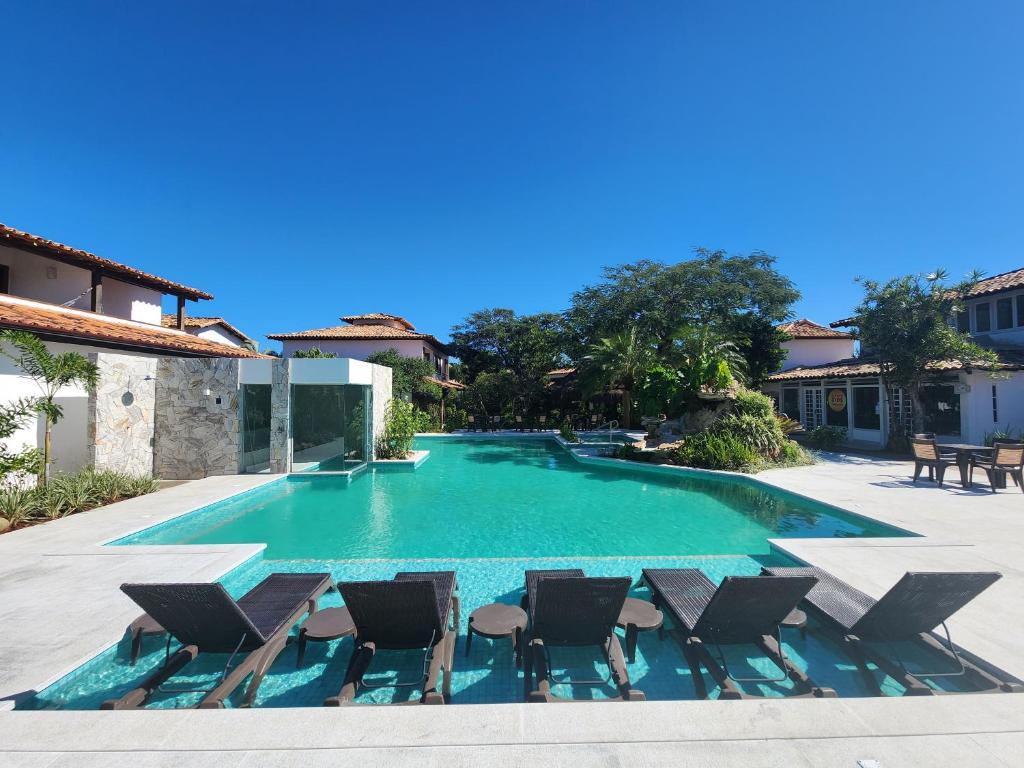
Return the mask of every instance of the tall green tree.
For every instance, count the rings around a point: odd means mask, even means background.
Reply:
[[[376,352],[367,357],[367,362],[392,368],[392,396],[408,401],[415,396],[428,399],[437,399],[441,393],[440,387],[428,380],[437,376],[434,366],[423,358],[403,357],[394,347],[384,351]]]
[[[910,275],[894,278],[884,283],[858,278],[865,292],[852,321],[862,345],[862,357],[878,362],[890,405],[890,443],[897,447],[904,443],[898,420],[892,410],[894,389],[902,388],[908,393],[912,406],[912,425],[915,432],[924,432],[924,412],[922,402],[922,389],[938,362],[951,360],[967,366],[997,370],[999,360],[994,351],[982,347],[951,326],[951,320],[963,307],[963,297],[977,282],[981,273],[974,273],[961,282],[950,285],[945,270],[937,270],[928,276]]]
[[[82,355],[76,352],[51,353],[41,339],[26,331],[0,329],[0,353],[12,361],[40,388],[41,396],[35,400],[36,411],[43,415],[45,428],[42,466],[39,478],[40,485],[45,485],[48,479],[52,452],[51,448],[52,426],[63,418],[63,409],[56,402],[56,397],[61,389],[68,386],[79,385],[91,392],[95,390],[99,375],[97,366]]]
[[[752,389],[759,389],[767,376],[779,370],[785,362],[786,352],[781,345],[791,337],[776,327],[776,323],[762,315],[749,312],[737,315],[726,323],[723,332],[735,344],[736,349],[745,360],[746,385]]]
[[[591,346],[583,360],[579,376],[585,393],[592,394],[604,386],[617,387],[622,391],[623,426],[630,429],[633,425],[632,408],[632,394],[638,383],[656,362],[654,350],[634,325],[627,330],[600,340]]]
[[[531,315],[517,315],[512,309],[494,308],[473,312],[452,329],[450,349],[460,361],[467,382],[471,382],[481,373],[507,370],[522,381],[540,381],[546,372],[566,361],[564,354],[563,318],[558,313],[542,313]]]
[[[640,336],[651,340],[662,354],[670,348],[680,325],[725,327],[736,315],[750,313],[773,323],[788,317],[790,305],[799,298],[799,293],[789,279],[775,270],[775,258],[759,250],[746,255],[730,255],[722,251],[697,248],[694,258],[674,264],[645,260],[604,269],[604,281],[575,292],[565,318],[575,342],[570,352],[573,356],[585,354],[586,347],[632,326],[636,327]]]

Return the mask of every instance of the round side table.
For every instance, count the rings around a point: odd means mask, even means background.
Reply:
[[[164,634],[166,631],[157,621],[147,614],[143,614],[132,622],[129,626],[127,630],[131,637],[130,665],[134,666],[136,663],[140,654],[142,641],[144,636],[148,636]]]
[[[794,609],[782,620],[781,627],[786,628],[795,628],[799,630],[802,639],[806,639],[807,629],[807,616],[805,612],[799,609]]]
[[[299,629],[298,640],[297,668],[301,666],[304,658],[307,641],[326,642],[355,634],[355,626],[347,606],[326,608],[315,612],[309,616]]]
[[[512,638],[516,666],[522,666],[522,636],[527,626],[527,613],[517,606],[501,603],[495,603],[483,606],[473,611],[469,618],[466,645],[466,656],[470,653],[473,634],[492,639]]]
[[[650,602],[635,598],[626,598],[626,599],[616,625],[626,631],[626,654],[628,663],[634,663],[638,633],[652,631],[661,628],[663,621],[663,614]]]

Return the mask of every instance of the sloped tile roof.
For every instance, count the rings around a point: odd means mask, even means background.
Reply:
[[[415,327],[407,320],[401,316],[385,313],[368,313],[364,314],[343,316],[339,319],[349,323],[355,323],[359,321],[390,320],[398,322],[410,331],[414,331]]]
[[[805,379],[850,378],[878,376],[880,372],[879,363],[856,358],[855,357],[814,366],[802,366],[774,374],[765,379],[769,382],[778,382]],[[1024,349],[996,349],[1001,361],[996,370],[1024,370]],[[928,369],[937,373],[941,372],[962,370],[966,366],[955,360],[935,361],[928,365]]]
[[[211,357],[261,358],[265,356],[243,348],[202,339],[185,332],[137,322],[0,294],[0,327],[25,330],[85,343],[93,342],[101,346],[105,343],[136,348],[146,352]]]
[[[853,338],[851,333],[833,330],[813,322],[805,318],[800,319],[780,324],[776,327],[787,334],[794,339],[813,338]]]
[[[996,275],[981,280],[965,295],[969,298],[986,295],[1008,290],[1024,288],[1024,267]]]
[[[109,273],[114,277],[120,276],[131,279],[166,293],[181,295],[194,300],[204,299],[209,300],[214,298],[211,294],[134,268],[96,255],[89,252],[31,234],[0,223],[0,245],[14,245],[29,246],[28,250],[39,252],[42,255],[54,255],[73,262],[85,269],[98,267]]]
[[[343,325],[288,333],[268,334],[267,338],[281,341],[292,340],[337,340],[341,341],[352,340],[426,340],[439,350],[446,351],[446,346],[430,334],[414,332],[385,325]]]
[[[191,328],[202,329],[217,325],[221,325],[236,336],[244,340],[252,340],[247,335],[221,317],[205,316],[207,317],[190,316],[186,315],[185,322],[185,328]],[[163,327],[172,328],[177,328],[177,316],[174,314],[163,314],[161,318],[161,323]]]

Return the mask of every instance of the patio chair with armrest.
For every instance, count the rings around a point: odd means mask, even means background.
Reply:
[[[923,468],[927,467],[929,471],[929,479],[934,479],[940,488],[942,486],[946,469],[956,465],[956,460],[952,457],[942,453],[938,444],[934,438],[929,439],[915,437],[910,440],[914,461],[913,481],[916,485]]]
[[[973,482],[973,474],[976,467],[981,469],[986,473],[992,492],[995,493],[999,485],[1005,485],[1005,477],[1010,476],[1015,484],[1024,492],[1024,444],[1020,443],[997,440],[993,442],[992,451],[986,456],[976,454],[971,457],[970,468],[970,481]],[[1000,475],[1003,482],[999,483]]]

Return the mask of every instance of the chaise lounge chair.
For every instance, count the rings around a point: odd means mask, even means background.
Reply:
[[[624,657],[615,628],[630,587],[630,578],[591,578],[557,573],[537,576],[528,582],[527,594],[530,622],[524,658],[524,687],[527,700],[531,702],[553,702],[571,700],[552,694],[551,689],[553,683],[573,685],[603,685],[613,681],[619,695],[608,701],[641,701],[645,699],[643,692],[631,688]],[[551,672],[551,649],[555,647],[591,647],[599,647],[610,672],[606,678],[590,680],[554,679]]]
[[[408,703],[442,704],[449,700],[456,638],[460,619],[459,598],[453,594],[456,587],[455,572],[405,572],[397,574],[392,581],[345,582],[337,585],[356,627],[355,645],[339,695],[327,698],[324,706],[340,706],[353,703],[360,688],[392,688],[420,687],[422,692],[418,701]],[[423,675],[407,682],[383,683],[367,683],[364,678],[377,652],[383,650],[424,650]],[[443,682],[439,692],[438,681],[443,672]]]
[[[330,574],[273,573],[235,602],[220,583],[179,583],[123,584],[120,589],[183,646],[171,655],[169,640],[164,664],[140,685],[120,698],[103,702],[102,710],[144,708],[155,691],[200,654],[231,654],[218,683],[211,689],[203,691],[178,689],[178,692],[203,692],[199,708],[221,708],[224,701],[249,675],[253,675],[242,701],[242,706],[251,706],[264,675],[285,646],[291,629],[308,613],[316,612],[318,599],[333,586]],[[245,658],[232,668],[234,656],[247,651]]]
[[[819,568],[807,567],[769,567],[762,571],[771,576],[810,576],[818,580],[801,605],[822,623],[822,628],[836,641],[848,648],[865,677],[881,696],[880,686],[867,667],[869,660],[906,688],[908,695],[926,695],[940,693],[924,682],[924,678],[967,677],[978,690],[1013,692],[1022,690],[1018,681],[1002,680],[964,658],[952,643],[945,621],[1001,577],[997,572],[908,572],[884,595],[877,601]],[[908,670],[891,643],[909,640],[920,642],[948,659],[955,666],[953,671]],[[940,642],[931,632],[941,624],[947,643]],[[877,644],[888,644],[890,655],[879,651]]]
[[[641,580],[651,589],[653,603],[671,617],[675,628],[671,633],[680,646],[691,670],[698,694],[705,699],[708,694],[701,671],[702,664],[721,687],[720,699],[737,699],[754,697],[739,688],[736,683],[781,683],[789,677],[796,685],[799,696],[830,697],[837,695],[830,689],[816,686],[804,672],[798,669],[786,658],[781,641],[781,624],[814,585],[815,577],[802,575],[767,577],[726,577],[718,587],[699,569],[644,569]],[[755,645],[782,673],[777,677],[737,677],[730,672],[721,645]],[[714,647],[716,654],[712,654],[709,645]]]

